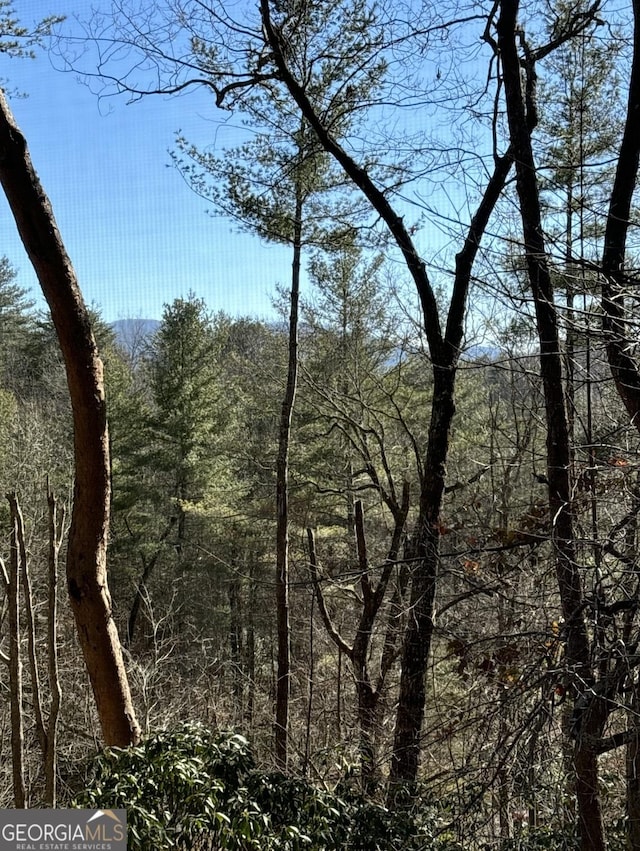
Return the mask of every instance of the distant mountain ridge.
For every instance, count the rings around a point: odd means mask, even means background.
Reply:
[[[139,346],[141,341],[145,340],[153,335],[161,324],[159,320],[140,318],[128,318],[115,321],[109,324],[115,334],[117,343],[126,350],[130,350]]]
[[[139,349],[140,345],[150,339],[156,332],[161,324],[160,320],[144,318],[128,318],[115,321],[109,324],[115,334],[118,345],[129,352]],[[471,345],[461,353],[461,359],[463,363],[491,362],[497,360],[503,355],[503,351],[497,346],[485,345]],[[280,330],[284,327],[278,322],[263,323],[273,330]],[[397,356],[392,356],[390,362],[395,364],[403,352],[398,350]]]

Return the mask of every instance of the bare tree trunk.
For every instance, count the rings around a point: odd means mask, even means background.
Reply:
[[[640,159],[640,126],[637,119],[640,109],[640,0],[632,0],[634,18],[633,51],[625,124],[611,195],[604,240],[602,295],[602,322],[609,365],[618,393],[629,414],[631,422],[640,430],[640,372],[636,361],[631,354],[633,347],[630,343],[625,308],[625,289],[628,284],[625,269],[627,237],[630,225],[632,201],[636,189],[638,168]],[[640,849],[640,735],[637,724],[637,712],[640,707],[639,686],[635,674],[632,683],[632,704],[628,722],[633,735],[627,746],[626,761],[627,783],[627,847],[634,850]],[[631,550],[636,549],[635,520],[629,535]]]
[[[277,531],[276,536],[276,595],[277,617],[278,660],[276,692],[275,745],[276,763],[281,770],[286,771],[288,756],[289,706],[291,674],[290,665],[289,580],[289,489],[288,485],[291,424],[297,387],[298,365],[298,311],[301,259],[303,199],[301,188],[297,182],[294,226],[292,276],[291,281],[287,379],[281,410],[276,478]]]
[[[547,471],[552,537],[555,550],[556,573],[567,636],[567,662],[578,701],[593,680],[590,664],[590,650],[582,603],[582,587],[575,556],[570,471],[571,462],[568,425],[563,388],[562,361],[551,277],[546,260],[546,248],[542,228],[539,192],[531,143],[531,133],[535,124],[535,79],[533,67],[527,68],[526,105],[522,86],[521,67],[516,44],[516,23],[519,0],[502,0],[497,28],[510,134],[516,162],[516,178],[529,278],[534,301],[540,350],[540,372],[543,384],[547,429]],[[602,733],[599,706],[593,705],[581,717],[575,734],[574,761],[582,851],[604,851],[605,843],[598,783],[597,753],[592,743]]]
[[[627,846],[630,851],[640,851],[640,728],[638,724],[638,713],[640,709],[640,687],[637,680],[637,676],[633,677],[631,706],[628,712],[628,725],[634,732],[632,739],[627,745],[626,758],[626,775],[627,785],[626,804],[627,826]]]
[[[628,412],[631,421],[640,431],[640,372],[636,361],[631,354],[633,347],[630,343],[625,308],[625,289],[628,284],[625,269],[627,237],[630,225],[632,201],[636,189],[638,168],[640,159],[640,126],[637,119],[640,109],[640,0],[632,0],[634,18],[633,53],[625,123],[610,200],[603,250],[602,321],[609,365],[619,395]],[[627,848],[640,850],[640,736],[637,725],[637,712],[640,707],[637,677],[633,677],[632,706],[628,723],[634,734],[627,746],[626,762],[627,774]],[[630,537],[631,549],[635,548],[635,520]]]
[[[61,690],[58,665],[57,630],[57,590],[59,553],[63,538],[65,513],[63,508],[59,517],[55,496],[49,491],[48,496],[49,526],[49,550],[48,569],[49,587],[48,610],[48,668],[50,695],[50,705],[46,736],[45,769],[45,805],[55,809],[56,798],[57,728],[61,702]]]
[[[433,633],[433,615],[440,554],[440,514],[445,485],[445,464],[448,453],[451,422],[455,411],[454,392],[456,370],[453,362],[448,370],[434,366],[434,384],[428,445],[421,488],[419,515],[413,539],[408,548],[412,577],[409,618],[402,651],[400,688],[390,775],[390,801],[397,801],[398,786],[416,781],[421,745],[420,740],[426,695],[425,680]]]
[[[132,702],[119,639],[113,618],[107,580],[106,552],[109,517],[110,478],[107,423],[102,366],[91,329],[90,319],[82,298],[74,271],[61,239],[50,205],[32,165],[25,139],[16,124],[4,96],[0,94],[0,179],[26,250],[35,270],[49,307],[64,359],[73,414],[75,466],[74,500],[67,554],[67,584],[80,644],[93,690],[104,739],[108,745],[125,746],[138,741],[140,732]]]
[[[245,718],[249,729],[253,727],[254,717],[256,686],[256,676],[255,653],[256,648],[255,633],[255,618],[257,602],[255,575],[255,564],[256,558],[255,554],[248,554],[248,587],[247,626],[245,648],[245,665],[248,681],[247,698]]]
[[[387,502],[394,516],[394,531],[382,574],[374,590],[369,577],[369,568],[362,501],[357,500],[354,505],[354,521],[358,557],[361,574],[361,584],[363,607],[352,649],[351,660],[355,670],[360,734],[360,754],[362,789],[365,794],[371,793],[377,784],[379,777],[376,741],[380,718],[380,702],[393,658],[390,646],[385,642],[391,638],[387,630],[383,652],[375,686],[369,671],[370,646],[375,623],[386,595],[392,572],[397,563],[410,505],[409,483],[404,481],[401,504],[389,497]]]
[[[228,586],[229,614],[229,637],[232,672],[232,690],[234,698],[234,709],[241,718],[243,711],[243,683],[244,675],[243,652],[241,608],[241,596],[240,579],[237,575],[230,578]]]
[[[23,516],[15,493],[10,493],[7,497],[9,504],[12,529],[15,534],[20,578],[22,583],[26,624],[26,628],[28,655],[32,686],[32,697],[36,735],[44,760],[46,752],[46,733],[43,717],[41,688],[36,655],[36,634],[33,609],[33,597],[26,548]]]
[[[640,109],[640,0],[633,0],[634,23],[633,54],[625,127],[618,158],[604,238],[602,295],[603,323],[608,360],[618,393],[629,414],[632,423],[640,430],[640,371],[631,353],[633,348],[628,338],[624,302],[625,284],[629,284],[624,270],[627,238],[630,223],[631,206],[635,190],[640,154],[640,124],[638,120]]]
[[[353,514],[362,600],[362,607],[353,644],[349,644],[335,627],[327,608],[319,579],[319,571],[313,533],[311,529],[307,530],[310,569],[321,616],[329,636],[338,648],[339,656],[339,679],[341,671],[341,658],[344,653],[350,660],[355,680],[359,729],[361,778],[363,790],[370,793],[377,781],[376,735],[379,724],[380,699],[384,689],[386,678],[394,658],[394,636],[387,630],[381,662],[375,685],[370,670],[370,651],[374,627],[386,595],[391,575],[396,564],[409,510],[409,484],[404,482],[401,504],[388,494],[386,499],[394,517],[394,529],[391,543],[382,573],[375,587],[371,581],[369,567],[362,500],[357,500],[353,505]],[[340,678],[337,697],[339,707],[340,695]]]
[[[313,709],[314,690],[315,680],[315,658],[314,635],[314,615],[315,593],[312,585],[310,604],[309,621],[309,635],[308,642],[309,664],[306,722],[305,727],[305,736],[304,759],[301,771],[303,777],[307,777],[309,768],[311,747],[311,729]]]
[[[24,740],[22,698],[23,694],[22,681],[22,666],[20,646],[21,641],[19,605],[19,560],[16,529],[12,518],[10,557],[10,565],[8,574],[4,562],[0,563],[7,594],[8,606],[9,648],[9,666],[12,770],[14,804],[15,808],[24,808],[26,804],[26,795],[24,769]]]
[[[338,741],[342,741],[343,697],[342,693],[343,671],[343,650],[339,645],[338,650],[338,662],[337,667],[336,690],[335,713],[335,725],[336,737]]]
[[[143,568],[142,574],[136,586],[136,590],[134,598],[127,623],[127,629],[124,641],[124,646],[129,649],[132,644],[141,607],[144,600],[147,599],[147,583],[156,564],[159,553],[157,550],[150,558],[146,559],[144,555],[142,556]]]
[[[125,643],[126,648],[130,647],[133,640],[136,626],[141,606],[147,594],[147,584],[156,565],[162,549],[162,545],[166,540],[176,524],[178,519],[176,516],[172,516],[162,533],[159,539],[158,546],[153,554],[145,561],[143,557],[143,572],[138,582],[134,599],[131,608],[127,625],[127,631]]]
[[[14,769],[14,787],[16,806],[25,806],[22,717],[22,677],[20,651],[19,585],[22,580],[27,626],[27,638],[36,734],[42,754],[45,784],[44,803],[54,808],[56,800],[55,776],[56,766],[56,732],[61,696],[57,662],[56,612],[56,591],[57,555],[62,537],[62,531],[59,537],[55,514],[55,500],[48,492],[50,545],[47,644],[50,694],[50,712],[45,726],[42,704],[42,694],[36,657],[36,634],[32,591],[28,565],[22,513],[15,492],[7,495],[10,508],[11,528],[11,570],[8,576],[4,564],[0,563],[0,568],[6,585],[9,609],[10,655],[5,661],[9,662],[10,675],[12,718],[12,754]],[[13,636],[17,636],[17,642],[14,646]]]

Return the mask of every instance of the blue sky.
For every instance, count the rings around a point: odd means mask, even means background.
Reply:
[[[287,284],[292,262],[288,248],[268,245],[248,234],[240,233],[232,222],[206,214],[207,203],[194,194],[170,163],[169,152],[177,130],[200,144],[233,145],[234,130],[204,90],[173,98],[151,97],[127,106],[125,96],[100,103],[94,94],[71,74],[55,70],[47,54],[40,54],[36,60],[0,60],[0,75],[28,97],[11,99],[11,108],[27,140],[35,168],[52,203],[57,222],[87,302],[100,308],[106,321],[132,317],[160,318],[164,304],[191,291],[205,300],[212,311],[222,310],[237,316],[273,317],[272,298],[277,283]],[[40,299],[38,284],[21,244],[3,195],[0,199],[1,250],[19,271],[18,282]],[[87,15],[89,4],[81,0],[24,0],[15,4],[24,25],[52,13]]]
[[[246,139],[247,129],[236,127],[237,117],[216,107],[212,93],[196,88],[176,97],[149,96],[129,105],[126,95],[101,100],[73,74],[55,69],[62,61],[43,52],[34,60],[8,60],[0,54],[0,77],[28,96],[10,100],[17,121],[27,139],[35,167],[52,204],[58,224],[87,303],[100,309],[107,322],[123,318],[161,318],[163,305],[191,292],[204,299],[210,310],[271,320],[277,314],[273,306],[277,285],[288,286],[291,270],[291,250],[285,246],[272,246],[249,234],[240,232],[234,222],[207,214],[208,203],[194,194],[171,163],[170,153],[177,131],[202,148],[212,145],[218,153]],[[447,288],[463,232],[477,202],[476,178],[483,186],[486,178],[477,156],[478,138],[462,128],[464,164],[448,157],[459,141],[451,135],[450,116],[434,107],[416,113],[413,109],[388,117],[395,132],[408,125],[410,135],[423,133],[433,152],[426,152],[424,176],[393,201],[409,225],[416,225],[416,242],[425,259],[434,285]],[[22,23],[28,26],[50,14],[66,14],[62,32],[77,32],[76,17],[86,21],[94,4],[108,12],[113,0],[13,0]],[[22,247],[4,197],[0,191],[0,249],[19,270],[19,283],[37,296],[40,288]],[[389,249],[386,268],[410,315],[415,313],[416,296],[399,253]],[[424,71],[433,85],[438,69],[431,60]]]

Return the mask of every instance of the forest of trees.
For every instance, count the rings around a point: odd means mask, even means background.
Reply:
[[[29,34],[3,0],[3,51],[13,56],[41,43],[105,92],[137,98],[207,88],[217,107],[238,114],[254,131],[247,141],[229,150],[202,149],[178,134],[171,159],[195,192],[240,228],[291,248],[291,278],[273,289],[281,320],[229,317],[185,287],[154,326],[132,320],[116,329],[86,307],[20,135],[3,98],[0,126],[0,180],[51,310],[45,315],[18,284],[12,257],[0,260],[0,574],[6,591],[2,611],[2,807],[66,805],[86,788],[93,756],[105,745],[131,748],[119,798],[105,798],[108,781],[96,779],[91,805],[153,807],[154,783],[142,794],[147,764],[173,748],[182,755],[168,774],[186,784],[185,736],[201,773],[208,753],[223,766],[210,788],[240,780],[215,822],[220,830],[233,823],[237,838],[166,847],[510,849],[640,849],[640,366],[636,184],[640,149],[640,2],[519,2],[375,4],[362,0],[266,0],[229,9],[215,0],[176,0],[133,13],[124,2],[84,23],[82,47],[53,19]],[[286,780],[286,796],[315,812],[315,828],[287,828],[278,839],[253,834],[264,796]],[[349,838],[324,838],[311,788],[345,824],[352,800],[360,801]]]

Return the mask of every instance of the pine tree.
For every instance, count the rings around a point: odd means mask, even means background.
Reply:
[[[303,249],[310,244],[327,249],[334,248],[353,232],[353,212],[339,191],[342,181],[306,120],[294,114],[278,95],[277,86],[267,87],[244,98],[243,105],[253,127],[260,128],[252,140],[221,155],[200,151],[180,137],[177,145],[182,154],[173,158],[196,192],[214,201],[217,211],[233,218],[243,227],[268,240],[292,245],[292,265],[289,304],[289,337],[287,372],[282,400],[276,466],[276,600],[278,616],[278,667],[276,677],[275,748],[278,765],[286,769],[288,754],[289,702],[291,672],[289,597],[289,463],[292,423],[298,380],[298,318]],[[347,91],[336,92],[336,80],[329,78],[309,61],[302,70],[317,98],[328,100],[327,118],[338,138],[355,122],[349,103],[367,96],[377,84],[385,68],[381,61],[363,73],[358,50],[367,39],[360,24],[340,32],[343,39],[352,42],[353,53],[342,61],[340,72],[351,81]],[[296,35],[311,50],[328,26],[335,27],[334,17],[328,6],[292,3],[290,11],[295,21]],[[203,43],[195,43],[196,58],[204,64],[210,51]],[[218,100],[234,98],[233,85]]]

